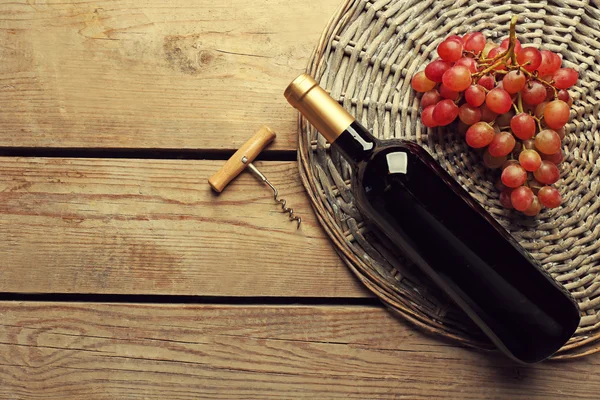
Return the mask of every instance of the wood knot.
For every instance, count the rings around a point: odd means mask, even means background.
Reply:
[[[212,51],[205,49],[201,49],[201,44],[199,41],[199,34],[185,36],[175,35],[170,35],[165,37],[163,47],[165,58],[170,68],[189,75],[196,75],[200,73],[216,59],[216,55]]]

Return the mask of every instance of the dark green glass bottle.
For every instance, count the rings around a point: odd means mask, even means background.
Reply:
[[[353,166],[353,180],[352,187],[357,206],[367,221],[377,232],[386,236],[433,280],[484,332],[505,354],[521,362],[534,363],[549,357],[565,344],[575,331],[580,321],[580,314],[577,304],[566,290],[552,279],[492,216],[483,209],[424,149],[414,142],[399,140],[381,141],[374,137],[320,87],[310,75],[303,74],[291,83],[284,93],[287,100],[305,116],[348,161]]]

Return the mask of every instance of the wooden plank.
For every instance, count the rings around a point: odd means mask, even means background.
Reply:
[[[342,0],[266,1],[231,0],[227,1],[201,0],[142,0],[96,1],[72,0],[3,2],[0,9],[0,146],[44,147],[232,149],[239,147],[260,125],[269,124],[279,135],[271,149],[296,149],[296,113],[283,98],[284,87],[304,69],[326,23]]]
[[[364,297],[369,295],[340,260],[315,217],[299,179],[295,162],[258,162],[257,166],[268,176],[304,221],[299,231],[273,200],[271,191],[253,178],[248,172],[244,172],[219,195],[213,193],[206,181],[224,162],[218,161],[14,158],[0,158],[0,220],[2,267],[0,271],[0,292],[155,294],[234,296]]]
[[[346,398],[375,399],[593,399],[600,390],[600,358],[596,356],[570,362],[547,362],[532,366],[520,366],[498,354],[482,353],[456,347],[426,336],[395,319],[382,309],[371,307],[300,307],[198,306],[106,304],[9,303],[0,303],[0,397],[8,399],[153,399],[185,399],[312,398],[323,399]]]

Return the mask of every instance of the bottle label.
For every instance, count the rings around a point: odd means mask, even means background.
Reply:
[[[374,145],[374,143],[372,142],[368,142],[355,131],[351,130],[352,131],[349,131],[353,138],[359,143],[360,143],[364,151],[368,151],[373,149]]]
[[[407,170],[408,160],[406,152],[394,152],[386,154],[386,158],[388,166],[389,173],[392,174],[397,173],[406,174]]]

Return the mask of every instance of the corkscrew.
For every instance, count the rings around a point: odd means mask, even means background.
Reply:
[[[219,171],[214,174],[208,181],[211,187],[218,193],[222,192],[227,185],[247,167],[251,174],[260,181],[270,187],[273,192],[273,197],[275,202],[279,203],[283,213],[288,214],[289,221],[296,221],[299,229],[301,222],[301,218],[295,214],[292,208],[287,207],[287,201],[279,196],[279,192],[275,187],[267,178],[252,162],[264,148],[274,140],[277,135],[269,127],[264,126],[256,132],[254,136],[241,146]]]

